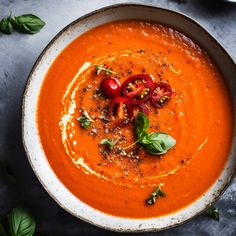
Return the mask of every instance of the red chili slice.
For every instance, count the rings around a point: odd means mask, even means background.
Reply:
[[[154,90],[155,86],[153,80],[150,75],[144,74],[139,74],[133,76],[128,79],[123,83],[122,88],[123,95],[129,99],[132,104],[140,104],[148,100],[151,96]]]
[[[170,86],[167,82],[161,81],[162,82],[155,83],[155,88],[153,93],[151,97],[151,103],[154,107],[158,108],[162,108],[170,99],[172,95],[172,90]]]
[[[132,119],[133,115],[133,109],[128,99],[124,97],[120,97],[120,96],[112,99],[110,102],[108,110],[109,115],[113,117],[119,124],[124,125],[128,123]]]

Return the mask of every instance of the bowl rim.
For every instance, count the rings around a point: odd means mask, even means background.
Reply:
[[[182,17],[189,21],[197,27],[201,29],[222,51],[233,64],[236,72],[236,62],[218,41],[218,40],[209,33],[201,24],[191,17],[186,14],[181,13],[170,9],[152,5],[153,4],[147,4],[128,2],[130,3],[121,3],[108,5],[104,7],[97,9],[82,16],[74,20],[61,29],[49,42],[44,48],[36,60],[27,78],[24,88],[22,100],[21,105],[22,110],[21,115],[22,137],[22,141],[27,158],[33,171],[40,183],[47,192],[52,199],[62,208],[67,212],[77,218],[100,228],[116,232],[130,233],[141,232],[157,232],[173,228],[184,224],[190,221],[198,216],[202,214],[218,200],[228,187],[236,175],[236,167],[233,173],[229,177],[226,182],[222,186],[220,190],[212,198],[202,211],[197,212],[192,216],[185,220],[179,221],[171,225],[165,227],[159,228],[137,228],[134,230],[125,228],[125,229],[114,227],[114,228],[98,224],[80,215],[76,215],[73,211],[61,204],[57,198],[54,195],[48,188],[42,180],[40,176],[35,169],[31,160],[25,139],[25,135],[24,123],[25,117],[26,98],[29,86],[32,80],[32,76],[35,70],[40,63],[42,58],[48,50],[61,35],[68,29],[72,26],[75,25],[81,21],[86,19],[99,13],[105,12],[111,9],[126,7],[138,7],[152,9],[157,9],[171,13]],[[108,216],[110,214],[104,213]]]

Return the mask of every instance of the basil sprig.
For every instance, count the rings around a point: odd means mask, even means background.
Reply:
[[[219,215],[219,211],[217,207],[211,206],[213,207],[211,207],[206,210],[206,214],[215,220],[219,221],[220,217]]]
[[[7,34],[10,34],[14,31],[12,30],[17,30],[17,31],[30,34],[34,34],[38,32],[44,27],[45,23],[44,21],[43,21],[38,17],[32,14],[23,14],[25,15],[15,16],[10,16],[6,18],[3,18],[0,22],[0,32]]]
[[[76,119],[80,122],[81,127],[86,129],[90,126],[91,122],[94,122],[92,118],[91,118],[86,110],[85,109],[82,113],[82,116],[81,116]]]
[[[144,148],[147,152],[153,155],[160,155],[164,154],[171,148],[176,144],[176,140],[168,134],[167,133],[159,132],[154,132],[148,133],[147,130],[150,124],[150,122],[148,118],[144,113],[140,112],[136,116],[134,124],[136,136],[138,141]]]
[[[117,73],[111,70],[104,67],[104,65],[96,65],[95,68],[95,70],[98,76],[101,72],[102,71],[104,71],[106,75],[112,74],[116,75]]]
[[[157,198],[161,197],[165,197],[166,195],[166,194],[161,188],[164,184],[162,183],[153,191],[148,199],[146,199],[146,203],[147,205],[151,205],[155,204]]]

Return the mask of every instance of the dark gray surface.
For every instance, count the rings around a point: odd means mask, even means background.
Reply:
[[[38,34],[34,35],[26,35],[15,33],[10,36],[0,34],[0,159],[5,159],[11,166],[17,177],[17,185],[12,184],[0,175],[0,213],[7,213],[13,207],[21,205],[26,205],[31,208],[35,215],[37,222],[37,230],[40,234],[49,236],[54,235],[60,236],[83,235],[116,235],[116,233],[103,230],[81,221],[68,214],[57,205],[49,196],[39,183],[28,163],[21,141],[21,102],[25,84],[29,73],[35,61],[42,50],[57,32],[73,20],[81,16],[98,8],[115,3],[126,2],[131,1],[99,0],[16,0],[0,0],[0,16],[3,17],[8,15],[11,10],[15,15],[26,13],[33,13],[40,16],[47,24],[43,30]],[[179,4],[175,1],[167,0],[148,0],[133,1],[136,2],[145,3],[175,10],[186,14],[192,17],[204,26],[225,48],[236,62],[236,5],[223,2],[219,0],[212,1],[190,0],[183,4]],[[236,180],[234,180],[218,202],[221,215],[220,221],[217,222],[206,216],[200,216],[181,226],[159,233],[147,233],[141,235],[178,235],[214,235],[231,236],[236,235]]]

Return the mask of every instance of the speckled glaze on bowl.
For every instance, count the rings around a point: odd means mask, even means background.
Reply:
[[[212,36],[197,23],[191,19],[181,14],[168,10],[149,6],[134,4],[118,4],[95,11],[74,21],[57,34],[44,50],[36,62],[29,76],[24,95],[23,102],[22,124],[23,140],[26,153],[30,163],[35,173],[43,186],[52,197],[60,206],[73,215],[85,221],[100,227],[115,231],[123,232],[158,231],[182,224],[197,215],[200,214],[216,200],[225,189],[233,177],[236,167],[236,130],[234,125],[233,140],[231,150],[227,162],[218,179],[208,190],[204,195],[190,205],[176,212],[158,218],[136,219],[117,217],[106,214],[99,211],[82,202],[71,193],[60,181],[55,175],[48,162],[41,144],[37,128],[36,113],[38,97],[43,80],[50,66],[59,53],[78,36],[92,28],[105,23],[117,20],[128,19],[134,19],[154,21],[158,23],[170,26],[187,35],[208,52],[220,70],[232,96],[234,117],[236,112],[236,67],[234,62],[226,52]]]

